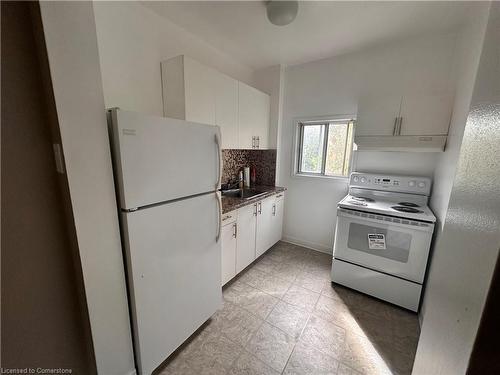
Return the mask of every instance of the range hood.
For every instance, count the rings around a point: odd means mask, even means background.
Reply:
[[[443,152],[445,147],[447,136],[355,136],[354,139],[358,151],[393,151],[416,152]]]

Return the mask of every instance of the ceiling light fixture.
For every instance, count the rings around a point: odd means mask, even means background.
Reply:
[[[271,23],[278,26],[283,26],[289,24],[296,18],[298,11],[298,1],[289,1],[271,0],[266,3],[267,15],[268,18]]]

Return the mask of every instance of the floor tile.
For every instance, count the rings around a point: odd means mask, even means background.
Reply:
[[[301,287],[295,284],[293,284],[283,297],[283,301],[302,309],[309,311],[313,311],[316,303],[320,296],[320,294]]]
[[[337,371],[337,375],[362,375],[361,373],[353,369],[342,363],[340,363]]]
[[[295,281],[295,284],[315,292],[320,293],[326,287],[325,278],[320,275],[308,273],[309,272],[303,272],[299,275],[298,275]]]
[[[276,371],[253,355],[247,352],[243,352],[236,361],[233,366],[228,373],[232,375],[279,375],[281,372]]]
[[[330,375],[337,375],[338,361],[332,357],[329,356],[312,347],[301,344],[297,344],[294,349],[285,369],[284,374],[305,375],[313,374]]]
[[[298,339],[307,322],[308,318],[310,314],[306,311],[284,302],[280,301],[271,312],[266,319],[267,322],[277,327],[295,339]]]
[[[346,336],[345,349],[340,359],[342,363],[355,370],[364,374],[374,374],[387,375],[392,374],[390,363],[389,353],[385,353],[377,349],[377,346],[368,338],[361,336],[350,334]]]
[[[270,366],[275,370],[281,372],[284,368],[295,344],[295,340],[279,329],[267,323],[264,323],[255,334],[245,348],[245,349]]]
[[[340,375],[381,374],[406,375],[411,373],[419,335],[419,326],[416,314],[331,282],[330,277],[331,256],[295,245],[279,242],[223,290],[224,304],[169,360],[158,372],[162,375],[215,375],[234,374],[276,375],[282,372],[289,374],[335,374]]]
[[[340,358],[344,350],[345,340],[346,333],[344,329],[318,317],[311,316],[299,341],[306,345],[311,346],[335,358]]]
[[[244,283],[236,279],[223,293],[224,299],[247,310],[252,313],[264,319],[268,315],[279,300],[276,298],[266,293]]]
[[[246,344],[255,331],[259,328],[263,321],[256,316],[241,308],[226,301],[224,309],[218,312],[215,317],[217,326],[218,326],[220,331],[228,338],[234,342],[241,345]]]

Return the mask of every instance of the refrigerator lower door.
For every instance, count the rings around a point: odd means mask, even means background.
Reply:
[[[121,208],[128,209],[136,208],[198,194],[215,191],[219,187],[222,167],[220,130],[218,126],[214,126],[161,117],[149,116],[139,113],[113,109],[109,113],[112,137],[113,158]]]
[[[212,193],[122,214],[128,280],[133,319],[134,341],[138,370],[141,375],[150,374],[158,366],[220,307],[222,302],[221,285],[221,245],[216,240],[218,230],[219,210],[216,193]]]

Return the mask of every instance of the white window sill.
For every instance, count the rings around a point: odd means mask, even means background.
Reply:
[[[317,175],[311,174],[296,173],[292,174],[293,179],[294,178],[308,178],[333,181],[346,182],[346,184],[349,180],[349,176],[335,176]]]

